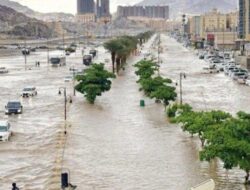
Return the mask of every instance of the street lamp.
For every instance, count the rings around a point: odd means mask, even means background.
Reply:
[[[49,43],[49,38],[47,38],[47,63],[49,67],[50,58],[50,54]]]
[[[71,69],[73,72],[73,96],[76,96],[75,83],[75,68],[74,64],[71,68]]]
[[[160,50],[161,46],[160,48],[161,42],[160,36],[161,37],[159,33],[158,39],[159,37],[158,41],[159,39],[158,44],[158,49],[157,54],[158,52],[158,75],[160,75],[160,64],[162,61],[160,59],[160,52],[161,54]]]
[[[67,118],[67,106],[66,108],[67,104],[67,94],[66,87],[60,87],[58,93],[60,96],[62,92],[60,91],[63,90],[64,94],[64,119],[66,122]]]
[[[27,45],[26,36],[25,34],[24,41],[24,47],[23,54],[24,52],[24,57],[25,61],[24,59],[25,63],[25,70],[27,70],[27,55],[28,51],[27,50]]]
[[[184,73],[180,73],[180,105],[184,104],[183,103],[182,94],[182,79],[184,78],[185,79],[186,78],[186,74]]]

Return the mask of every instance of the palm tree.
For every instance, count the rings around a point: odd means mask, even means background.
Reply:
[[[122,48],[122,44],[118,41],[120,40],[114,39],[113,39],[105,43],[104,44],[104,48],[110,52],[111,54],[112,66],[112,70],[114,74],[115,72],[115,64],[116,54],[118,50]]]

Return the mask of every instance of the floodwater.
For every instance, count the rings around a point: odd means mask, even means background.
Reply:
[[[112,90],[99,98],[94,106],[87,103],[82,99],[77,99],[74,109],[70,109],[70,121],[72,125],[66,148],[64,166],[70,171],[71,183],[78,185],[79,189],[93,190],[97,189],[110,190],[161,190],[185,190],[208,179],[212,178],[216,181],[217,189],[239,190],[246,189],[242,184],[244,180],[244,172],[239,170],[225,171],[220,162],[214,162],[210,164],[204,162],[200,162],[198,153],[200,145],[198,140],[181,131],[179,127],[169,124],[164,113],[164,108],[160,105],[153,102],[144,97],[138,90],[139,86],[136,83],[136,78],[132,64],[136,62],[139,57],[129,60],[130,64],[126,68],[126,69],[113,83]],[[161,57],[163,61],[161,72],[165,76],[177,80],[180,72],[186,72],[188,77],[184,84],[184,101],[192,104],[198,109],[218,108],[233,111],[237,108],[232,106],[232,104],[238,95],[245,91],[249,92],[250,88],[238,86],[222,74],[214,75],[201,75],[202,68],[206,65],[197,59],[193,53],[184,48],[173,40],[163,35],[162,42],[165,50]],[[247,97],[247,92],[244,98],[236,100],[241,102],[242,108],[247,109],[245,106]],[[139,102],[141,98],[146,99],[146,108],[139,108]],[[227,88],[231,89],[232,94],[228,95]]]
[[[53,69],[46,64],[47,53],[36,53],[28,57],[28,63],[27,67],[32,69],[24,71],[24,58],[20,56],[0,59],[0,64],[9,68],[10,74],[0,75],[0,92],[1,96],[0,103],[0,118],[10,121],[14,135],[8,143],[0,143],[0,190],[10,189],[12,182],[17,182],[21,189],[28,190],[60,189],[60,169],[62,163],[63,171],[69,171],[71,183],[77,185],[79,190],[185,190],[205,180],[212,178],[216,181],[217,190],[227,189],[232,190],[249,190],[242,185],[245,173],[240,170],[225,171],[219,161],[210,163],[200,162],[198,158],[199,142],[196,138],[192,138],[177,126],[169,124],[165,115],[163,106],[144,97],[139,88],[132,64],[139,60],[140,56],[134,57],[130,59],[125,71],[121,72],[113,82],[112,90],[97,98],[95,105],[89,105],[85,100],[82,95],[77,93],[73,100],[73,104],[67,104],[68,115],[67,140],[62,133],[64,127],[63,112],[63,97],[58,95],[59,87],[67,87],[67,94],[71,96],[73,92],[72,83],[65,84],[63,78],[69,74],[69,67],[73,65],[78,68],[83,68],[81,61],[81,50],[67,58],[68,66]],[[184,101],[190,103],[197,109],[211,109],[219,108],[233,113],[240,109],[250,112],[250,107],[247,103],[250,88],[238,85],[222,74],[210,75],[201,74],[202,69],[205,65],[203,61],[198,60],[194,53],[184,48],[174,40],[162,34],[162,41],[164,48],[164,53],[160,56],[164,62],[161,66],[161,74],[177,81],[180,72],[187,72],[187,79],[183,81]],[[19,116],[4,116],[4,107],[7,101],[13,99],[20,99],[24,107],[24,113]],[[23,99],[18,96],[25,85],[35,85],[38,89],[38,96],[30,99]],[[96,61],[102,61],[111,56],[99,47],[100,53]],[[140,99],[146,99],[146,108],[140,108],[139,104]],[[64,161],[61,160],[63,145],[66,141],[66,148],[64,154]],[[34,67],[35,60],[41,60],[41,68]],[[147,43],[145,49],[149,49],[153,39]],[[106,66],[111,70],[110,63]],[[50,54],[57,54],[60,52],[53,52]]]

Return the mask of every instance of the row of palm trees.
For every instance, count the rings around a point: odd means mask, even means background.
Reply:
[[[112,69],[113,73],[115,73],[115,69],[116,67],[116,72],[119,73],[119,70],[123,67],[126,62],[127,58],[131,55],[136,53],[137,51],[138,43],[140,46],[145,42],[151,37],[153,33],[149,31],[147,32],[141,33],[136,36],[123,36],[112,39],[104,43],[104,48],[110,52],[111,54],[112,65]]]

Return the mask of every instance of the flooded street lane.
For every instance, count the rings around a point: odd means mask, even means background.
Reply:
[[[68,105],[68,134],[63,167],[65,171],[70,170],[71,183],[77,185],[79,190],[185,190],[205,180],[212,178],[216,181],[217,190],[250,190],[242,186],[244,174],[241,170],[234,170],[226,172],[219,161],[209,164],[205,162],[200,162],[198,153],[200,146],[198,140],[183,132],[180,127],[168,123],[162,104],[157,104],[147,98],[138,90],[139,86],[136,82],[137,78],[132,65],[142,58],[139,56],[129,59],[125,70],[114,80],[110,91],[97,98],[95,105],[88,104],[81,94],[77,93],[72,105]],[[17,56],[9,58],[0,58],[0,65],[9,68],[10,73],[0,76],[0,89],[1,95],[0,106],[1,120],[6,119],[10,121],[14,135],[8,143],[0,143],[0,190],[9,189],[12,182],[16,181],[23,190],[52,190],[60,189],[59,178],[61,173],[55,169],[56,160],[61,157],[61,137],[64,125],[63,116],[63,96],[58,96],[58,87],[67,87],[67,94],[72,96],[73,90],[72,84],[64,82],[64,77],[69,75],[69,67],[73,65],[78,68],[83,68],[80,49],[76,55],[72,54],[67,59],[67,67],[53,68],[47,66],[47,52],[38,52],[28,57],[27,67],[33,70],[24,70],[24,56]],[[162,41],[165,51],[161,56],[164,62],[161,66],[161,74],[178,82],[179,72],[186,72],[188,77],[183,81],[184,101],[189,103],[198,109],[223,109],[234,113],[238,109],[249,111],[248,96],[250,88],[236,84],[223,74],[209,75],[200,74],[205,64],[201,61],[191,52],[184,48],[174,40],[162,34]],[[8,100],[20,99],[24,107],[24,113],[19,116],[4,116],[4,107]],[[19,97],[22,88],[28,85],[35,85],[38,89],[38,96],[30,99],[23,99]],[[99,55],[95,62],[102,62],[111,56],[103,48],[99,48]],[[146,107],[142,109],[139,105],[141,99],[145,99]],[[34,67],[34,62],[39,59],[42,67],[38,68]],[[145,50],[149,49],[153,39],[146,44]],[[50,54],[55,56],[61,52],[55,51]],[[105,66],[111,71],[111,63]],[[57,182],[57,188],[50,187]]]
[[[198,153],[200,145],[198,139],[192,138],[187,134],[182,132],[181,128],[168,123],[163,106],[155,103],[145,97],[138,91],[139,87],[136,83],[136,77],[132,65],[141,58],[137,57],[130,60],[124,72],[114,80],[111,91],[98,98],[96,105],[90,105],[78,94],[77,102],[72,110],[70,110],[70,121],[72,125],[68,139],[64,164],[66,168],[70,170],[71,182],[77,185],[80,189],[93,190],[164,190],[185,190],[205,180],[212,178],[216,181],[217,190],[227,189],[230,190],[247,190],[243,185],[244,172],[237,170],[226,172],[222,167],[221,163],[215,162],[209,164],[205,162],[200,162]],[[170,78],[177,79],[180,71],[191,72],[190,80],[195,81],[209,81],[208,86],[210,90],[213,83],[211,79],[215,80],[212,75],[208,75],[204,76],[199,74],[203,66],[200,64],[198,58],[173,40],[163,36],[163,42],[168,50],[162,55],[164,62],[162,66],[161,72]],[[185,95],[184,100],[189,102],[196,107],[201,109],[218,108],[222,108],[212,103],[212,98],[206,99],[206,96],[210,96],[209,92],[202,90],[201,86],[205,88],[207,84],[198,83],[192,83],[193,90],[190,86],[185,86]],[[142,98],[146,99],[146,108],[139,108],[139,102]],[[222,74],[218,74],[219,79],[224,77],[226,79]],[[230,110],[234,109],[228,105],[225,105]],[[222,89],[222,93],[226,94],[226,90]],[[200,93],[204,93],[204,97],[200,97]],[[215,88],[212,92],[219,93]],[[226,83],[232,82],[228,78]],[[205,107],[203,101],[207,101]]]
[[[21,189],[28,190],[41,190],[50,189],[51,184],[55,183],[54,179],[55,175],[55,163],[56,159],[60,153],[61,135],[64,123],[63,120],[63,96],[58,96],[58,88],[62,86],[66,86],[68,90],[68,95],[72,94],[72,84],[65,84],[64,77],[69,75],[69,66],[74,63],[78,68],[82,67],[80,56],[73,55],[67,58],[68,63],[67,67],[53,68],[47,64],[47,52],[36,52],[27,57],[27,65],[25,70],[24,60],[23,56],[6,57],[0,58],[0,62],[1,66],[8,67],[9,73],[0,76],[0,90],[1,94],[0,107],[0,120],[9,120],[13,134],[9,142],[0,142],[0,190],[10,189],[11,183],[16,182]],[[8,116],[4,115],[4,107],[9,100],[20,100],[24,108],[23,114],[19,115],[12,115]],[[22,89],[27,86],[33,86],[37,87],[38,95],[31,98],[20,98]],[[49,56],[61,55],[60,51],[52,51]],[[35,67],[35,63],[38,59],[41,63],[41,67]],[[59,180],[56,181],[59,188]]]

